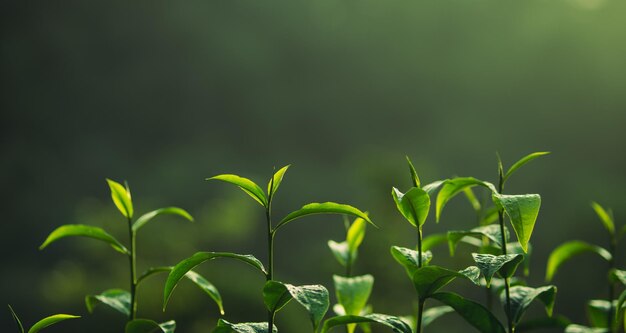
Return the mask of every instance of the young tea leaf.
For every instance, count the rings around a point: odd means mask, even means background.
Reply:
[[[411,279],[419,267],[418,257],[419,259],[419,252],[408,248],[400,247],[396,246],[392,246],[390,250],[393,257],[396,261],[404,267],[409,277]],[[431,261],[432,257],[432,253],[430,251],[422,252],[422,266],[427,264]]]
[[[69,319],[73,319],[80,318],[80,316],[71,315],[65,314],[57,314],[45,318],[41,320],[36,323],[29,329],[28,333],[36,333],[45,328],[55,324],[59,322],[64,321]]]
[[[451,307],[471,325],[483,333],[506,333],[503,327],[496,317],[488,310],[480,304],[464,298],[457,294],[446,292],[440,292],[429,296]]]
[[[394,187],[392,190],[392,196],[400,213],[403,215],[406,220],[410,222],[413,226],[420,227],[424,224],[428,215],[430,207],[430,197],[424,190],[414,187],[404,194]]]
[[[503,178],[503,183],[505,183],[511,175],[521,167],[527,163],[539,157],[544,156],[550,154],[550,152],[536,152],[528,155],[522,158],[511,166],[506,173]]]
[[[270,201],[273,197],[277,191],[279,187],[286,172],[290,166],[291,165],[287,165],[278,170],[273,176],[268,183],[267,188],[267,195]]]
[[[525,252],[527,251],[529,241],[531,237],[538,214],[541,203],[541,197],[537,194],[515,195],[503,195],[495,193],[492,196],[494,203],[503,210],[508,215],[519,242]]]
[[[354,260],[351,255],[348,247],[348,243],[346,241],[338,243],[330,239],[327,243],[331,251],[337,260],[342,266],[346,267],[349,261]]]
[[[610,281],[615,282],[619,282],[624,286],[626,286],[626,271],[622,270],[614,269],[609,272],[609,277]]]
[[[443,186],[446,180],[437,180],[439,181],[435,181],[423,186],[422,189],[427,192],[429,196],[431,196],[438,190]]]
[[[347,232],[346,240],[349,249],[352,254],[356,254],[356,253],[364,238],[367,224],[365,220],[361,218],[356,218],[354,222],[351,225]]]
[[[362,316],[350,315],[333,317],[326,320],[322,328],[321,333],[325,333],[329,331],[334,327],[344,325],[360,323],[374,323],[383,325],[389,327],[396,333],[412,333],[412,328],[398,317],[381,314],[369,314]]]
[[[141,227],[150,221],[154,218],[160,215],[165,215],[167,214],[180,216],[192,222],[194,221],[193,217],[189,213],[182,209],[177,207],[167,207],[165,208],[161,208],[147,213],[138,218],[132,227],[133,232],[137,232]]]
[[[85,301],[87,309],[89,313],[93,313],[94,308],[99,304],[103,304],[108,306],[113,309],[129,317],[130,313],[131,294],[127,291],[119,289],[111,289],[105,291],[98,295],[90,295],[86,296]]]
[[[407,164],[408,162],[409,169],[411,176],[413,187],[415,187],[419,188],[420,186],[420,180],[417,174],[416,170],[408,156],[406,156]]]
[[[611,304],[606,300],[600,300],[597,299],[593,300],[589,300],[587,304],[587,313],[590,324],[594,327],[608,327],[608,314],[611,309]],[[617,303],[618,302],[614,302],[613,304],[614,308]]]
[[[606,229],[611,234],[609,235],[614,235],[615,233],[615,225],[612,217],[610,213],[605,210],[602,206],[595,202],[592,202],[591,205],[594,210]]]
[[[287,223],[305,216],[316,214],[344,214],[353,216],[363,219],[374,226],[377,227],[370,219],[367,214],[354,207],[348,205],[331,202],[327,202],[323,203],[312,203],[305,205],[300,209],[290,213],[281,220],[276,226],[274,230],[277,230]]]
[[[436,205],[436,221],[438,222],[440,219],[441,213],[447,202],[459,193],[463,192],[466,188],[470,188],[476,186],[481,186],[486,187],[495,192],[495,188],[490,184],[472,177],[459,177],[457,178],[449,179],[444,182],[443,186],[439,192],[437,196]]]
[[[112,201],[125,218],[129,218],[129,219],[133,217],[133,206],[130,191],[125,187],[119,183],[109,179],[106,180],[110,188]]]
[[[339,303],[343,308],[346,315],[359,315],[366,306],[374,284],[374,277],[370,274],[366,275],[353,277],[344,277],[336,275],[333,275],[334,284],[336,292],[336,296]]]
[[[456,247],[459,242],[468,236],[481,238],[486,237],[491,241],[500,247],[502,238],[500,227],[499,225],[487,225],[474,228],[468,231],[449,231],[447,235],[450,253],[451,256],[454,256]],[[508,239],[509,233],[507,228],[505,228],[505,234]],[[482,245],[482,241],[481,243],[477,243],[478,246]]]
[[[64,225],[59,227],[53,231],[39,248],[41,251],[50,244],[62,238],[73,236],[87,237],[103,241],[107,243],[117,251],[124,254],[129,254],[129,251],[118,241],[116,239],[101,228],[92,226],[76,224],[77,225]]]
[[[327,289],[320,285],[315,285],[295,286],[276,281],[270,280],[265,285],[263,291],[264,301],[267,308],[271,313],[277,312],[293,298],[308,312],[314,331],[316,330],[329,307],[329,294]]]
[[[268,322],[256,323],[244,323],[234,324],[219,318],[217,326],[211,333],[268,333]],[[272,328],[272,333],[277,333],[278,331],[275,325]]]
[[[230,174],[224,174],[211,177],[205,180],[218,180],[226,182],[237,186],[264,207],[267,206],[267,198],[264,193],[262,189],[255,183],[249,179],[241,177],[236,175]]]
[[[412,278],[414,286],[420,299],[424,300],[452,281],[457,278],[462,278],[470,280],[473,284],[480,285],[479,278],[480,272],[479,268],[472,266],[460,271],[454,271],[438,266],[425,266],[416,270]]]
[[[25,333],[24,328],[19,318],[11,306],[12,305],[8,305],[9,310],[15,322],[18,327],[19,331],[19,333]]]
[[[556,286],[550,285],[537,288],[533,288],[524,286],[514,286],[510,288],[511,314],[513,323],[518,324],[526,310],[534,299],[540,300],[545,306],[546,313],[551,317],[557,290]],[[506,304],[506,301],[504,293],[501,296],[502,304]]]
[[[125,333],[174,333],[176,326],[175,320],[173,320],[166,322],[160,324],[152,320],[144,319],[136,319],[127,323],[125,329]]]
[[[498,255],[471,253],[474,259],[477,267],[481,270],[485,278],[487,287],[490,287],[491,279],[496,272],[501,272],[502,277],[507,278],[512,275],[519,264],[523,259],[523,255],[519,254]]]
[[[551,281],[558,268],[565,262],[575,256],[588,252],[597,254],[605,260],[610,261],[612,257],[610,252],[601,247],[580,241],[570,241],[565,243],[564,243],[555,249],[550,255],[547,263],[546,274],[546,281]]]

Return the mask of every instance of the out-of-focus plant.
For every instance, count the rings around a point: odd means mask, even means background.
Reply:
[[[48,327],[64,320],[80,318],[80,316],[71,315],[65,314],[56,314],[45,318],[40,320],[33,325],[27,332],[24,328],[19,318],[13,309],[9,304],[8,306],[9,310],[16,324],[18,329],[18,333],[36,333],[47,327]]]

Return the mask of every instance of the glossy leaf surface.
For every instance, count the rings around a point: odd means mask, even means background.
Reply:
[[[374,284],[374,276],[367,274],[367,275],[351,277],[344,277],[336,275],[333,275],[333,279],[336,292],[336,296],[339,303],[343,308],[346,315],[359,315],[366,306]]]
[[[602,207],[602,206],[595,202],[591,202],[592,207],[603,224],[604,226],[611,235],[614,235],[615,231],[615,225],[612,217],[610,213]]]
[[[50,244],[60,239],[67,237],[85,237],[99,240],[107,243],[113,247],[117,251],[124,254],[129,254],[128,250],[116,239],[101,228],[87,225],[75,224],[65,225],[59,227],[53,231],[39,248],[41,250],[48,246]]]
[[[454,256],[456,247],[459,242],[465,237],[475,237],[479,238],[486,237],[492,242],[501,247],[501,241],[502,239],[500,227],[499,225],[487,225],[474,228],[470,230],[464,231],[448,231],[447,236],[449,246],[450,254]],[[504,228],[507,239],[508,239],[509,235],[508,229]]]
[[[205,179],[208,180],[218,180],[226,182],[237,186],[264,207],[267,206],[267,198],[264,193],[262,189],[255,183],[249,179],[237,175],[229,174],[223,174],[212,177]]]
[[[474,266],[467,267],[467,268],[458,272],[438,266],[425,266],[416,270],[412,278],[414,286],[420,299],[424,300],[452,281],[457,278],[462,278],[467,279],[477,285],[479,285],[480,270]]]
[[[511,175],[521,167],[528,163],[529,162],[539,157],[544,156],[550,154],[550,152],[536,152],[525,156],[519,160],[510,167],[506,173],[503,178],[503,183],[506,182]]]
[[[396,204],[398,210],[408,222],[417,227],[421,227],[425,222],[429,212],[430,206],[430,196],[422,189],[414,187],[404,194],[394,187],[392,190],[392,196]]]
[[[548,259],[546,273],[546,281],[551,281],[560,266],[573,257],[585,253],[594,253],[606,260],[610,261],[612,257],[610,252],[601,247],[581,241],[570,241],[560,245],[560,246],[553,250]]]
[[[357,248],[362,244],[365,234],[367,223],[364,219],[360,218],[356,218],[353,222],[348,229],[346,239],[347,244],[350,251],[352,255],[356,255]]]
[[[241,261],[255,268],[265,276],[267,274],[261,262],[252,255],[244,255],[226,252],[197,252],[196,254],[178,263],[170,272],[165,285],[164,292],[164,302],[163,307],[164,310],[173,291],[181,279],[187,275],[187,273],[200,264],[206,261],[218,258],[229,258]]]
[[[593,328],[575,324],[572,324],[567,326],[564,332],[567,333],[607,333],[609,329],[603,328]]]
[[[466,189],[476,186],[487,186],[488,183],[485,182],[472,177],[459,177],[457,178],[449,179],[445,181],[442,187],[437,196],[436,205],[436,220],[439,221],[443,209],[449,200]]]
[[[125,333],[174,333],[177,324],[173,320],[166,322],[160,324],[152,320],[144,319],[136,319],[127,323],[125,329]]]
[[[28,333],[36,333],[45,328],[55,324],[59,322],[64,321],[69,319],[73,319],[80,318],[80,316],[71,315],[65,314],[57,314],[45,318],[41,320],[36,323],[29,329]]]
[[[367,214],[354,207],[348,205],[331,202],[327,202],[323,203],[312,203],[305,205],[300,209],[290,213],[286,216],[276,225],[275,230],[296,219],[306,216],[316,214],[344,214],[353,216],[359,218],[361,218],[373,225],[376,226],[369,218]]]
[[[518,323],[533,300],[540,300],[545,306],[546,313],[551,316],[555,300],[557,288],[551,285],[537,288],[533,288],[524,286],[514,286],[510,288],[511,314],[514,323]],[[501,297],[502,304],[506,304],[505,294],[502,292]]]
[[[308,312],[314,331],[316,330],[329,307],[329,294],[327,289],[320,285],[312,285],[296,286],[276,281],[270,280],[265,285],[263,291],[264,302],[268,310],[273,313],[278,311],[292,299],[294,299]]]
[[[105,291],[98,295],[90,295],[86,296],[85,301],[88,312],[92,313],[95,307],[99,304],[103,304],[127,316],[131,315],[130,314],[130,310],[131,294],[127,291],[119,289],[111,289]]]
[[[431,307],[425,310],[424,311],[422,317],[422,327],[426,327],[427,326],[435,320],[444,315],[455,311],[452,307],[445,305],[447,306],[443,306]]]
[[[369,314],[362,316],[349,315],[343,316],[338,316],[327,319],[324,323],[321,333],[325,333],[331,330],[333,327],[351,324],[362,323],[374,323],[383,325],[390,328],[397,333],[412,333],[411,327],[398,317],[381,314]]]
[[[211,333],[268,333],[268,322],[254,323],[244,323],[234,324],[219,318],[217,326]],[[279,332],[278,331],[275,325],[271,328],[273,333]]]
[[[412,278],[419,266],[418,264],[419,252],[408,248],[401,247],[395,246],[391,246],[391,253],[394,259],[400,264],[404,267],[409,277]],[[431,261],[432,257],[432,253],[430,251],[422,252],[422,266],[427,265]]]
[[[531,237],[541,204],[541,197],[537,194],[513,195],[506,195],[494,194],[492,197],[494,202],[498,207],[502,208],[510,220],[517,237],[518,241],[525,252],[527,251],[529,241]]]
[[[496,255],[472,253],[476,265],[481,271],[486,281],[487,287],[489,287],[493,276],[496,272],[501,272],[502,277],[505,278],[511,277],[519,264],[524,259],[523,255],[519,254]]]
[[[111,197],[115,205],[125,218],[133,218],[133,206],[130,191],[121,184],[109,179],[106,179],[111,191]]]
[[[161,208],[147,213],[138,218],[134,224],[133,223],[132,230],[135,232],[143,226],[154,218],[161,215],[177,215],[182,217],[188,220],[193,222],[193,217],[186,211],[180,208],[176,207],[167,207],[165,208]]]
[[[480,304],[453,293],[445,292],[441,292],[431,295],[431,298],[435,299],[451,307],[471,325],[483,333],[506,333],[503,327],[496,317],[488,310]]]
[[[268,198],[272,198],[274,196],[278,189],[282,181],[285,174],[290,166],[291,165],[286,165],[274,173],[274,174],[268,183],[267,188],[267,192]]]
[[[330,239],[327,244],[329,248],[337,260],[342,266],[346,267],[349,261],[354,260],[351,255],[349,249],[347,241],[340,242],[336,242]]]
[[[406,158],[411,176],[413,187],[415,187],[419,188],[421,185],[421,183],[415,168],[412,163],[409,157],[407,155]]]
[[[439,180],[430,183],[421,187],[425,191],[431,196],[439,189],[442,187],[445,182],[445,180]]]

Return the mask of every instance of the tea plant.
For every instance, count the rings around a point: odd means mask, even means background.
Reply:
[[[567,326],[566,333],[580,333],[619,332],[620,320],[626,308],[626,289],[616,301],[615,285],[619,283],[626,287],[626,271],[617,269],[615,264],[618,242],[626,231],[626,225],[616,230],[613,214],[611,210],[607,210],[597,203],[592,202],[592,207],[608,233],[609,239],[608,250],[600,246],[577,240],[569,241],[558,246],[550,255],[547,263],[546,276],[546,281],[551,281],[561,265],[567,261],[581,254],[588,253],[595,253],[607,262],[607,278],[608,292],[606,300],[591,299],[587,305],[587,311],[591,327],[574,324]],[[623,325],[626,332],[626,316]]]
[[[140,333],[158,331],[169,333],[174,331],[175,321],[170,321],[160,324],[148,319],[136,319],[137,303],[136,291],[140,284],[147,278],[157,273],[170,271],[172,267],[157,267],[151,268],[137,278],[136,260],[136,238],[139,230],[156,217],[162,215],[176,215],[193,222],[191,215],[183,209],[175,207],[161,208],[144,214],[135,220],[131,193],[127,183],[126,187],[114,181],[107,179],[111,194],[112,201],[126,220],[128,228],[129,248],[125,246],[114,237],[101,228],[93,226],[78,224],[72,224],[60,226],[51,233],[39,248],[44,249],[53,242],[66,237],[86,237],[102,241],[109,244],[113,249],[127,257],[129,261],[130,292],[122,289],[109,289],[98,295],[88,295],[85,299],[87,309],[90,313],[99,304],[105,305],[127,316],[128,320],[125,329],[127,333]],[[189,272],[185,275],[220,304],[222,299],[214,286],[196,272]]]
[[[348,205],[331,202],[306,204],[300,209],[290,213],[274,224],[272,217],[272,204],[275,195],[289,166],[288,164],[273,174],[269,181],[266,193],[255,183],[249,179],[231,174],[223,174],[208,178],[206,180],[217,180],[236,185],[265,209],[267,232],[267,271],[260,261],[253,256],[222,252],[199,252],[177,264],[169,274],[164,290],[164,307],[181,278],[191,269],[206,261],[221,257],[225,257],[240,260],[254,267],[265,276],[266,281],[263,291],[263,297],[268,313],[267,323],[248,323],[234,324],[222,319],[218,320],[218,326],[213,332],[217,333],[226,332],[237,332],[241,333],[260,332],[277,331],[274,322],[276,313],[293,299],[308,311],[314,333],[316,331],[329,306],[329,299],[328,290],[320,285],[312,285],[296,286],[274,280],[274,240],[278,231],[287,224],[303,217],[315,214],[344,214],[361,218],[369,223],[374,224],[365,213],[358,209]]]
[[[72,319],[80,318],[80,316],[71,315],[65,314],[57,314],[50,316],[40,320],[31,327],[26,333],[36,333],[45,328],[65,320]],[[9,310],[16,324],[18,329],[18,333],[24,333],[26,332],[19,318],[10,305],[8,305]]]

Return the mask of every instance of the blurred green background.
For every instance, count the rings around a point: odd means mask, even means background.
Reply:
[[[138,240],[140,272],[150,265],[171,265],[201,249],[255,254],[265,262],[264,210],[239,191],[221,183],[206,183],[203,178],[220,173],[238,173],[265,184],[274,166],[292,165],[273,204],[278,217],[308,202],[329,200],[349,203],[369,212],[381,230],[368,229],[355,273],[371,273],[377,278],[371,302],[376,311],[393,314],[411,314],[416,295],[402,268],[389,256],[390,245],[414,246],[414,229],[396,212],[390,193],[391,185],[405,189],[411,186],[403,155],[411,156],[424,183],[460,174],[496,181],[495,152],[499,151],[508,165],[527,153],[549,149],[553,154],[526,167],[508,183],[508,193],[541,193],[544,202],[532,240],[535,249],[529,284],[542,285],[548,252],[567,239],[581,239],[606,245],[607,237],[588,204],[592,199],[613,208],[618,222],[626,215],[626,129],[626,2],[606,0],[454,1],[297,0],[264,2],[232,0],[171,2],[75,1],[3,2],[0,6],[2,107],[0,177],[3,220],[0,242],[4,260],[0,282],[2,304],[11,303],[27,324],[53,313],[83,314],[82,320],[60,324],[48,332],[119,332],[126,319],[104,307],[86,315],[82,297],[114,287],[127,288],[127,260],[101,243],[84,239],[66,239],[41,252],[37,248],[58,224],[81,223],[103,227],[126,242],[125,222],[112,203],[104,177],[130,181],[137,213],[172,204],[188,209],[197,221],[193,224],[169,217],[143,228]],[[332,274],[343,272],[327,248],[326,240],[345,237],[340,217],[330,216],[292,224],[276,237],[276,279],[297,284],[321,283],[331,288]],[[164,276],[154,278],[139,290],[139,316],[163,320],[176,318],[180,332],[209,332],[219,315],[213,302],[189,283],[179,286],[165,314],[160,311]],[[263,321],[266,317],[261,297],[263,278],[242,264],[216,261],[198,269],[221,290],[229,321]],[[591,255],[565,265],[554,280],[559,289],[555,311],[584,324],[585,299],[605,297],[604,263]],[[451,201],[440,225],[429,219],[424,233],[472,227],[474,222],[470,206],[462,199]],[[277,319],[282,332],[308,331],[307,314],[291,305]],[[435,262],[458,269],[470,264],[469,247],[450,259],[445,246],[435,249]],[[455,314],[432,325],[431,332],[472,330]],[[481,301],[482,292],[459,281],[453,289]],[[0,327],[14,329],[8,311],[2,311]],[[539,305],[527,317],[541,315]]]

